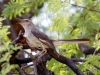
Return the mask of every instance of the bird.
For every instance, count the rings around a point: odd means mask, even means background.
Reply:
[[[24,36],[26,37],[26,41],[28,45],[32,48],[34,48],[34,47],[38,49],[41,49],[42,50],[40,54],[41,54],[40,57],[44,55],[44,54],[48,52],[47,50],[50,49],[48,50],[52,50],[56,52],[56,50],[55,46],[57,46],[64,43],[87,43],[91,41],[88,39],[78,39],[64,40],[53,40],[50,38],[44,33],[39,30],[33,23],[30,19],[18,19],[20,18],[17,19],[19,24],[23,27],[25,31]]]

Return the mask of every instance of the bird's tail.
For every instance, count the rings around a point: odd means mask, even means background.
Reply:
[[[90,39],[72,39],[68,40],[52,40],[54,45],[57,46],[61,45],[65,43],[79,43],[77,44],[82,43],[89,43],[90,41]]]

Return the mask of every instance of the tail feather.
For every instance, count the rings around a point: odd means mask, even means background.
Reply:
[[[69,40],[52,40],[54,45],[54,46],[58,46],[63,44],[66,43],[79,43],[77,44],[82,43],[89,43],[90,41],[90,39],[71,39]]]

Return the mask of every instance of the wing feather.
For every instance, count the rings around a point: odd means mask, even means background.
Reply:
[[[51,40],[47,35],[42,32],[38,30],[33,30],[31,31],[33,35],[37,37],[42,43],[46,45],[50,48],[54,50],[55,50],[55,48],[52,41]]]

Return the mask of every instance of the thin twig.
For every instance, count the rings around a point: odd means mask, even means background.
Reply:
[[[34,65],[34,63],[32,64],[21,67],[21,69],[25,69],[29,67]]]
[[[80,6],[76,4],[71,4],[71,5],[76,7],[88,9],[88,8],[84,6]],[[89,10],[95,12],[100,13],[100,11],[93,9],[90,8]]]
[[[32,60],[34,64],[33,63],[34,69],[34,74],[37,75],[38,75],[37,70],[36,61],[35,57],[36,59],[35,55],[32,55],[32,53],[28,53],[27,51],[21,50],[24,52],[28,54]]]

